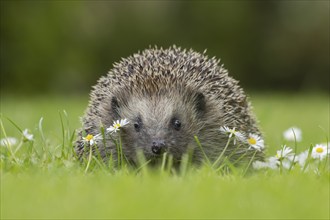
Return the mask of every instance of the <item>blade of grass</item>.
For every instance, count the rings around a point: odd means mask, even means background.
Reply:
[[[221,160],[228,147],[231,140],[231,137],[229,137],[227,142],[223,150],[219,156],[216,160],[212,165],[212,168],[214,168]]]
[[[4,117],[12,124],[21,132],[19,133],[23,133],[23,129],[22,129],[13,121],[9,118],[5,116],[0,115],[2,116],[0,117]]]
[[[197,136],[194,136],[195,142],[196,142],[204,157],[204,158],[209,166],[210,164],[211,166],[211,163],[204,150]]]
[[[15,154],[12,149],[11,145],[7,142],[6,141],[7,148],[8,148],[11,155],[11,156],[15,162],[16,164],[20,164],[18,160],[15,155]],[[0,120],[1,130],[4,136],[4,138],[8,139],[7,138],[6,132],[3,125],[2,119],[0,117]]]
[[[257,152],[257,151],[256,149],[250,160],[249,161],[249,162],[242,174],[243,178],[245,176],[251,164],[252,163]]]
[[[61,112],[60,111],[58,112],[59,114],[61,126],[62,136],[62,144],[61,153],[62,157],[65,157],[64,151],[65,143],[65,138],[66,140],[65,136],[65,132],[63,120]]]

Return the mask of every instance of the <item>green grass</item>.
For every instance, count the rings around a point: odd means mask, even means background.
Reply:
[[[22,175],[4,174],[2,182],[2,217],[19,219],[28,218],[76,218],[80,219],[89,218],[158,218],[162,217],[169,218],[196,218],[200,219],[213,218],[275,218],[316,219],[329,217],[329,200],[328,175],[318,179],[311,175],[294,174],[286,175],[258,175],[248,178],[241,178],[233,176],[221,177],[213,174],[209,175],[208,171],[202,171],[191,174],[187,177],[151,176],[136,176],[124,174],[108,175],[101,173],[86,176],[79,173],[73,173],[64,169],[41,174],[26,173]]]
[[[297,169],[280,173],[278,170],[257,171],[245,177],[235,174],[221,175],[206,166],[200,169],[189,169],[185,175],[170,175],[164,171],[156,173],[146,170],[140,173],[125,169],[114,172],[95,167],[85,174],[85,167],[76,162],[72,154],[69,141],[75,129],[79,127],[79,118],[87,105],[88,97],[43,97],[21,98],[7,96],[1,98],[1,106],[2,120],[7,136],[21,137],[19,131],[5,117],[11,118],[21,129],[29,128],[35,135],[35,145],[28,142],[22,145],[25,150],[34,149],[42,153],[42,148],[46,148],[48,153],[41,156],[35,163],[33,158],[26,157],[18,151],[16,156],[22,165],[18,165],[13,162],[1,162],[1,219],[17,219],[74,218],[78,219],[105,218],[190,218],[247,218],[325,219],[329,219],[329,172],[326,168],[319,176],[312,171],[304,173]],[[319,94],[289,95],[285,94],[251,94],[251,100],[263,131],[268,148],[267,156],[274,155],[283,143],[282,131],[296,124],[303,132],[303,141],[298,144],[298,152],[305,150],[312,144],[326,142],[329,135],[329,96]],[[43,116],[42,128],[46,141],[42,139],[39,122]],[[64,108],[67,113],[67,117],[62,113]],[[293,148],[294,143],[286,143]],[[65,148],[64,155],[62,149],[63,145]],[[3,147],[0,152],[4,155]],[[1,139],[4,135],[1,130]]]

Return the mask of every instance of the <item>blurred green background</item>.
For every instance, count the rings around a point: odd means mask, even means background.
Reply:
[[[308,0],[296,1],[229,0],[217,1],[76,1],[62,0],[46,1],[0,0],[0,72],[1,76],[0,123],[0,139],[4,137],[4,129],[8,136],[19,138],[22,134],[6,117],[23,129],[28,128],[35,136],[35,147],[48,147],[50,152],[54,152],[66,145],[71,151],[71,143],[63,137],[80,126],[79,119],[87,105],[90,88],[100,76],[106,74],[115,62],[151,45],[166,48],[174,44],[202,52],[207,49],[208,56],[220,58],[233,77],[239,80],[250,96],[267,144],[266,156],[274,156],[283,143],[293,148],[295,144],[283,141],[282,132],[293,125],[303,130],[303,141],[297,144],[297,152],[302,152],[312,145],[329,141],[329,1]],[[293,175],[275,175],[262,171],[252,178],[239,178],[235,175],[221,177],[215,173],[200,172],[180,178],[162,178],[152,178],[121,172],[114,176],[102,169],[94,174],[82,175],[80,168],[67,166],[67,159],[62,155],[60,159],[51,155],[39,162],[33,157],[27,159],[27,166],[17,167],[7,171],[5,166],[1,166],[1,208],[0,219],[28,218],[32,219],[49,218],[59,219],[64,218],[162,218],[240,218],[263,219],[270,218],[287,219],[294,218],[329,219],[329,189],[328,174],[316,177],[307,173],[289,173]],[[69,114],[64,118],[63,108]]]
[[[175,44],[184,48],[191,48],[201,52],[207,49],[207,54],[221,59],[232,76],[240,81],[245,89],[255,91],[275,90],[300,92],[305,91],[329,92],[329,1],[5,1],[1,0],[1,57],[1,96],[8,94],[87,94],[98,78],[107,73],[113,63],[140,50],[152,46],[166,47]]]

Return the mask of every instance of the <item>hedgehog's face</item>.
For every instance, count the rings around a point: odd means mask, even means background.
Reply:
[[[136,162],[136,151],[142,151],[147,160],[159,160],[164,152],[171,154],[175,160],[180,160],[183,154],[186,152],[193,140],[194,135],[197,135],[203,124],[203,114],[205,107],[205,103],[204,96],[200,93],[195,93],[187,97],[182,97],[178,95],[168,96],[146,97],[142,97],[138,99],[129,99],[124,105],[120,105],[120,101],[112,101],[116,108],[121,108],[115,110],[120,114],[120,118],[127,118],[130,123],[122,129],[123,141],[123,148],[125,156]]]

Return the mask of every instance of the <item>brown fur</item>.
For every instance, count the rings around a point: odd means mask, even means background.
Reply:
[[[80,132],[76,147],[76,152],[80,158],[84,155],[84,145],[82,141],[82,133],[89,134],[95,134],[100,133],[100,126],[109,127],[114,120],[127,118],[130,123],[125,127],[121,129],[123,152],[128,160],[136,163],[136,152],[139,148],[145,155],[147,159],[157,158],[150,148],[157,142],[178,161],[188,149],[194,149],[193,162],[201,162],[203,153],[198,149],[193,135],[198,137],[208,157],[213,161],[220,154],[227,142],[228,137],[219,131],[220,126],[227,126],[246,133],[260,134],[249,103],[243,91],[239,86],[237,81],[228,76],[227,70],[214,58],[209,59],[205,54],[196,53],[192,50],[186,51],[174,46],[168,49],[151,48],[122,60],[113,67],[106,76],[100,78],[98,82],[93,88],[88,108],[82,120],[83,127]],[[106,147],[102,142],[98,143],[98,150],[103,159],[107,160],[110,154],[116,155],[116,150],[112,140],[106,140]],[[248,159],[255,152],[247,150],[248,146],[244,146],[236,151],[232,158],[236,158],[245,153]],[[236,147],[231,145],[225,155],[231,154]],[[180,122],[181,127],[177,131],[175,126],[176,120]],[[255,158],[263,158],[263,152],[259,152]],[[139,126],[139,130],[135,129],[135,124]]]

